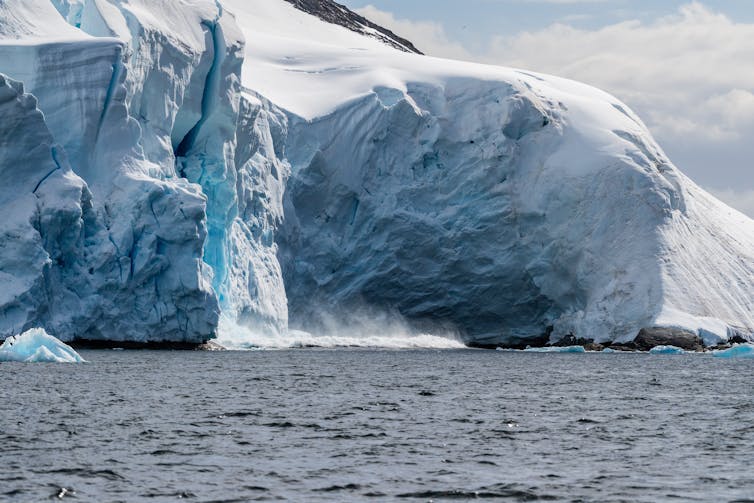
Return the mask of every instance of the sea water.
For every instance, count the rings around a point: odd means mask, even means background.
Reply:
[[[294,501],[441,500],[485,497],[505,501],[741,501],[754,498],[754,440],[753,359],[721,359],[706,355],[586,354],[548,354],[471,350],[298,350],[234,352],[81,351],[88,364],[76,365],[0,363],[0,501],[41,501],[48,498],[77,501],[246,501],[280,499]]]

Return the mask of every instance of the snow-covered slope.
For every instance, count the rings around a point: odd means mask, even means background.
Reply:
[[[571,81],[517,70],[443,60],[399,51],[374,38],[317,18],[282,0],[8,0],[0,4],[0,73],[4,74],[0,105],[13,120],[0,124],[0,175],[4,180],[0,203],[11,217],[1,224],[0,277],[12,287],[0,294],[0,338],[39,325],[63,340],[205,341],[216,334],[220,317],[251,334],[282,338],[291,323],[306,330],[355,323],[353,313],[396,314],[424,328],[458,331],[467,343],[514,343],[547,335],[554,340],[568,334],[600,341],[632,339],[642,327],[678,327],[700,334],[710,344],[733,333],[754,333],[754,222],[703,192],[674,167],[628,107],[603,92]]]
[[[522,71],[418,56],[391,50],[337,26],[316,21],[282,3],[225,0],[247,36],[244,86],[265,95],[292,115],[286,151],[294,172],[286,193],[286,218],[280,242],[293,323],[305,328],[324,313],[327,320],[364,304],[398,310],[407,317],[455,324],[470,342],[510,342],[550,333],[553,340],[568,334],[599,340],[631,340],[643,326],[678,326],[707,336],[708,342],[727,337],[728,327],[754,328],[754,222],[704,193],[674,167],[628,107],[602,91],[564,79]]]

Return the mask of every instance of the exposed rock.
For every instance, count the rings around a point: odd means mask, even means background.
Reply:
[[[352,31],[375,38],[397,49],[407,52],[422,54],[411,42],[355,13],[344,6],[330,0],[286,0],[300,10],[315,16],[324,21],[342,26]]]
[[[754,334],[748,333],[745,329],[738,327],[729,327],[729,333],[728,344],[735,344],[748,343],[754,341]]]
[[[593,339],[582,338],[578,338],[572,334],[570,334],[565,336],[556,342],[552,344],[552,346],[563,347],[575,346],[576,345],[585,346],[595,343]]]
[[[605,346],[599,343],[595,343],[593,339],[578,337],[572,334],[568,334],[550,346],[561,347],[582,346],[587,351],[602,351]]]
[[[656,327],[651,328],[645,328],[640,331],[634,341],[637,349],[643,351],[647,351],[656,346],[666,345],[678,347],[688,351],[702,351],[704,346],[701,338],[696,334],[686,330],[672,328]]]
[[[631,343],[619,344],[611,344],[606,346],[615,351],[629,352],[633,352],[637,350],[637,349],[634,343],[630,342]]]
[[[601,344],[592,342],[583,345],[586,351],[594,351],[598,352],[604,350],[605,346]]]

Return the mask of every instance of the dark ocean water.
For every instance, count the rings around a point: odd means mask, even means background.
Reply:
[[[45,501],[62,496],[64,501],[243,501],[266,500],[315,501],[418,501],[484,498],[502,501],[754,501],[754,360],[723,360],[704,355],[667,356],[624,354],[533,354],[467,350],[294,350],[286,351],[228,352],[82,351],[89,364],[0,364],[0,501]]]

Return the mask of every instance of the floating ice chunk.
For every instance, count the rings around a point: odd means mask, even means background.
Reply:
[[[754,358],[754,344],[740,344],[724,350],[713,351],[713,356],[723,358]]]
[[[605,353],[617,353],[618,351],[614,349],[607,347],[609,348],[605,348],[600,352]]]
[[[0,362],[19,362],[34,363],[38,362],[59,363],[81,363],[85,361],[76,351],[56,338],[47,334],[45,330],[40,328],[33,328],[20,335],[9,337],[0,347]]]
[[[530,347],[523,350],[526,352],[555,353],[584,353],[587,351],[581,346],[571,346],[563,347],[552,346],[548,347],[544,347],[534,348]]]
[[[685,351],[681,348],[675,346],[669,345],[659,345],[661,346],[656,346],[652,348],[649,352],[651,354],[674,355],[681,354],[685,354]]]

